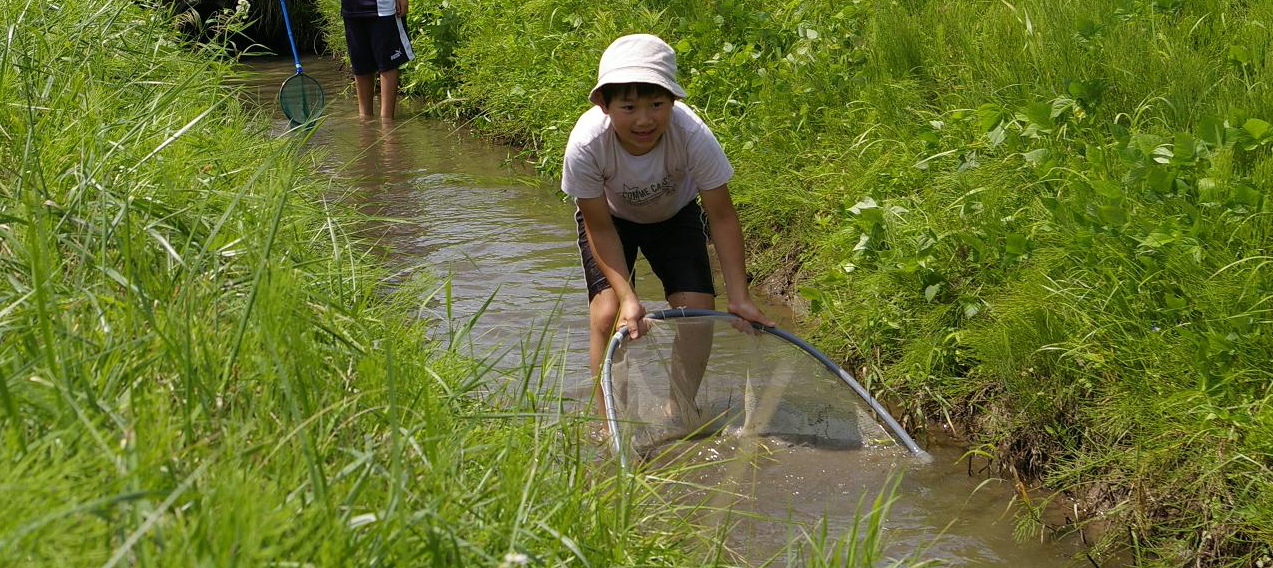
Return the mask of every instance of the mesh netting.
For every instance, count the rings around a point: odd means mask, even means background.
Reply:
[[[613,403],[617,446],[624,453],[647,456],[674,441],[714,436],[757,437],[782,445],[799,445],[838,450],[884,447],[893,448],[899,443],[877,419],[871,407],[837,372],[796,344],[778,335],[757,332],[744,324],[745,333],[735,327],[740,320],[726,317],[697,316],[671,318],[652,322],[650,331],[634,342],[624,339],[613,347],[608,373],[603,373],[604,387]]]
[[[325,96],[321,85],[309,75],[297,74],[284,81],[278,95],[280,107],[287,118],[296,124],[305,124],[318,117],[325,104]]]

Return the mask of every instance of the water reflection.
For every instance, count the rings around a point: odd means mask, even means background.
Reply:
[[[565,341],[587,327],[581,285],[571,230],[558,220],[570,218],[570,206],[554,198],[554,189],[543,180],[516,169],[490,148],[457,134],[443,124],[409,119],[389,122],[357,119],[343,124],[331,119],[315,137],[339,166],[336,172],[354,188],[344,200],[377,220],[363,236],[379,245],[378,250],[401,279],[413,278],[419,270],[451,276],[451,305],[438,305],[435,315],[442,316],[447,308],[461,320],[482,314],[475,328],[475,354],[518,348],[529,332],[548,317],[557,322],[554,338]],[[582,350],[564,348],[568,358],[586,361]],[[507,360],[509,367],[522,363],[518,356]]]
[[[395,184],[405,179],[400,129],[405,127],[408,123],[375,119],[360,119],[356,127],[358,134],[358,148],[362,150],[351,163],[353,167],[345,174],[354,178],[356,186],[373,187],[385,184]]]

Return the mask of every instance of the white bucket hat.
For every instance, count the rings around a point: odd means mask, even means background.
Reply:
[[[656,36],[648,34],[634,34],[621,37],[612,42],[602,55],[600,60],[597,84],[590,93],[589,98],[596,106],[604,103],[600,90],[604,84],[645,83],[657,85],[666,89],[679,99],[686,97],[686,93],[676,80],[677,68],[675,50],[665,42]]]

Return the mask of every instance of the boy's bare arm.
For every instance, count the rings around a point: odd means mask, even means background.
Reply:
[[[707,214],[713,242],[719,259],[725,282],[728,299],[728,312],[770,327],[776,323],[760,310],[751,298],[747,282],[743,238],[739,221],[726,184],[717,188],[701,191],[700,198]]]
[[[596,198],[577,198],[576,202],[583,216],[585,229],[594,256],[602,272],[606,277],[619,302],[619,325],[626,325],[633,340],[645,332],[645,310],[630,283],[630,274],[628,270],[621,243],[614,225],[605,196]]]

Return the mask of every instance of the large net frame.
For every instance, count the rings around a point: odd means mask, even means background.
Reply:
[[[908,452],[922,458],[929,457],[854,377],[812,346],[785,330],[748,322],[722,311],[693,309],[669,309],[650,313],[651,327],[639,340],[630,340],[624,327],[611,338],[602,367],[601,382],[611,446],[625,468],[633,458],[649,457],[673,443],[716,436],[764,439],[778,444],[807,446],[835,450],[905,447]]]

